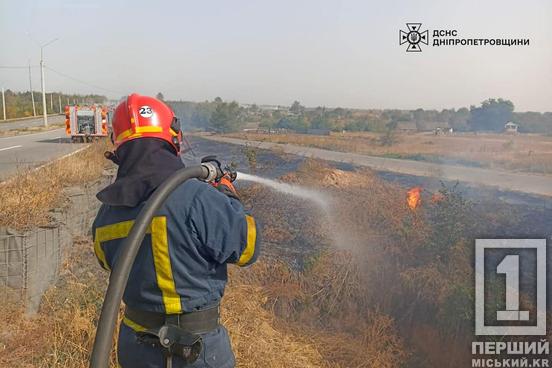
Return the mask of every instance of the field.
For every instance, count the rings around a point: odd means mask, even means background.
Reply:
[[[407,188],[385,180],[366,168],[341,170],[324,162],[249,148],[192,140],[194,150],[199,156],[214,150],[227,161],[237,161],[239,168],[307,189],[323,197],[329,206],[322,207],[304,199],[282,194],[262,185],[237,182],[243,201],[262,226],[263,254],[257,263],[245,269],[230,267],[230,279],[222,305],[222,321],[229,331],[238,367],[282,368],[287,367],[388,368],[463,367],[469,365],[470,343],[473,338],[473,238],[494,235],[542,237],[550,213],[503,204],[494,197],[476,204],[455,186],[443,186],[438,192],[422,192],[420,203],[414,209],[407,205]],[[98,315],[108,275],[100,269],[93,254],[91,240],[84,235],[74,238],[62,268],[61,280],[46,293],[37,316],[26,317],[16,305],[3,305],[0,315],[0,366],[19,368],[36,367],[87,367]],[[10,226],[34,224],[48,218],[46,209],[64,200],[60,189],[48,197],[31,172],[18,178],[8,197],[31,200],[36,211],[21,212]],[[90,178],[74,175],[83,168],[76,160],[49,167],[50,187],[65,181],[82,186],[104,170],[101,146],[86,152],[86,161],[93,163]],[[22,189],[36,186],[36,191]]]
[[[475,134],[471,133],[437,136],[431,133],[417,133],[413,134],[397,133],[393,135],[389,144],[383,144],[383,136],[375,133],[333,133],[328,136],[297,134],[276,134],[248,133],[228,134],[233,137],[252,140],[301,145],[339,151],[394,158],[426,161],[447,164],[454,164],[546,174],[552,174],[552,137],[547,136],[524,134],[513,135],[497,134]]]

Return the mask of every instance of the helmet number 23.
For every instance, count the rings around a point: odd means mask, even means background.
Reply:
[[[142,106],[139,108],[139,112],[140,116],[147,118],[151,117],[153,115],[153,111],[151,107],[147,106]]]

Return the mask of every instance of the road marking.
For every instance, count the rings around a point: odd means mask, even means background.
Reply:
[[[23,146],[21,145],[17,145],[8,147],[4,148],[1,148],[0,151],[4,151],[16,148],[19,148]]]

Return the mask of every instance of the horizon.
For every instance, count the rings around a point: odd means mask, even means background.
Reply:
[[[362,111],[377,110],[385,111],[386,110],[413,111],[420,109],[427,111],[434,111],[453,110],[457,111],[460,109],[465,108],[469,110],[472,106],[479,107],[484,100],[477,103],[468,105],[468,106],[436,108],[414,108],[382,107],[370,107],[338,106],[331,106],[323,105],[313,106],[303,105],[307,109],[315,109],[319,108],[332,109],[342,108],[342,109]],[[295,99],[288,104],[255,103],[239,101],[235,99],[222,99],[226,102],[235,102],[242,106],[246,105],[249,106],[256,105],[259,107],[263,106],[280,107],[290,107],[294,101],[297,101],[304,105],[300,99]],[[163,101],[169,103],[173,102],[184,103],[198,103],[213,102],[218,96],[216,96],[210,99],[201,101],[197,100],[169,99],[165,98]],[[552,109],[547,111],[523,110],[518,110],[514,101],[510,101],[514,104],[514,113],[527,113],[534,112],[543,114],[552,113]],[[61,91],[52,91],[46,93],[48,94],[75,95],[84,97],[87,95],[78,92],[68,93]],[[107,98],[108,102],[118,101],[121,99],[115,99],[101,93],[91,93]],[[30,90],[14,90],[6,87],[6,91],[10,90],[15,93],[28,93]],[[497,96],[498,97],[490,97],[487,99],[502,99],[507,100],[509,99]],[[41,104],[41,100],[37,98],[37,107]],[[34,90],[35,94],[41,95],[41,92]],[[155,97],[155,93],[150,96]]]

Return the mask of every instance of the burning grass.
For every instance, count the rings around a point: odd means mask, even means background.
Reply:
[[[255,208],[270,208],[268,215],[258,210],[259,220],[276,228],[278,234],[288,233],[285,251],[303,259],[304,271],[298,281],[292,285],[285,284],[273,294],[276,299],[274,313],[291,316],[306,328],[350,336],[351,341],[343,345],[350,347],[359,341],[367,341],[366,331],[376,330],[387,321],[390,327],[377,339],[348,355],[358,357],[371,350],[376,341],[396,341],[385,346],[394,346],[395,354],[384,355],[381,347],[376,348],[382,354],[375,366],[386,366],[380,361],[391,361],[390,356],[397,358],[390,366],[441,366],[444,350],[461,366],[469,363],[462,347],[466,336],[471,336],[473,280],[469,242],[466,236],[475,234],[475,218],[470,206],[454,188],[442,188],[436,201],[422,191],[417,206],[409,206],[407,189],[385,182],[368,170],[349,172],[338,170],[316,160],[306,160],[297,172],[283,176],[283,180],[321,191],[332,200],[328,213],[274,195],[264,188],[251,188]],[[301,277],[309,277],[311,271],[320,276],[315,279],[320,284],[303,294],[306,287]],[[426,337],[423,345],[418,344],[421,329]],[[358,366],[359,361],[348,360],[345,366]],[[374,362],[368,356],[364,356],[367,366]],[[293,297],[287,299],[285,291],[292,292]],[[305,299],[299,295],[312,295]],[[303,223],[295,221],[303,217]],[[487,222],[479,217],[481,223]]]
[[[41,226],[49,224],[51,220],[48,212],[53,208],[63,204],[62,189],[69,186],[87,183],[99,177],[105,167],[106,163],[103,153],[106,149],[106,142],[97,142],[82,151],[63,159],[51,163],[38,169],[26,169],[0,184],[0,226],[23,230],[31,226]]]

